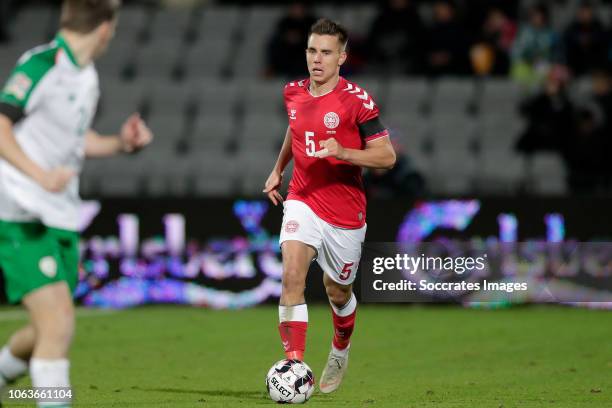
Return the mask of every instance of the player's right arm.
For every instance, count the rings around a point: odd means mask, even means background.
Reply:
[[[75,174],[73,170],[62,167],[50,170],[44,169],[28,157],[17,142],[13,129],[16,124],[35,109],[42,99],[42,93],[38,92],[39,96],[33,96],[39,84],[46,74],[53,66],[55,53],[51,47],[34,52],[26,53],[18,62],[4,88],[0,90],[0,158],[5,160],[14,167],[35,181],[44,189],[51,192],[59,192],[64,190],[70,180]]]
[[[50,171],[46,171],[29,158],[23,151],[17,142],[13,130],[13,123],[9,117],[0,112],[0,158],[5,160],[20,171],[34,180],[45,189],[51,192],[58,192],[63,191],[70,180],[76,173],[72,170],[61,167]]]
[[[290,127],[288,127],[286,133],[285,138],[275,165],[265,184],[263,192],[267,194],[269,198],[275,206],[284,201],[278,190],[282,184],[282,179],[283,173],[287,165],[289,164],[293,157],[292,148],[292,139]]]

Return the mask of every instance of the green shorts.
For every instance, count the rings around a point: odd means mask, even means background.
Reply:
[[[7,297],[11,303],[19,303],[23,297],[32,291],[49,284],[65,281],[69,286],[73,293],[78,282],[79,244],[79,234],[75,232],[48,227],[38,222],[9,222],[0,220],[0,268],[3,272]]]

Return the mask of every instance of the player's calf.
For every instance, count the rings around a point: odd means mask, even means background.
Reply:
[[[282,289],[281,293],[280,304],[285,305],[293,305],[300,304],[305,302],[304,296],[305,286],[305,275],[296,267],[290,266],[283,269],[282,282]]]
[[[37,340],[30,363],[30,372],[33,387],[70,387],[69,372],[69,363],[67,356],[72,339],[75,324],[73,303],[68,286],[64,281],[56,284],[48,285],[30,294],[24,298],[24,304],[28,308],[37,333]],[[39,402],[38,407],[44,407],[46,403]]]
[[[27,373],[28,367],[28,362],[31,356],[35,344],[36,334],[33,326],[29,325],[14,333],[8,342],[0,351],[0,396],[5,387]]]
[[[32,324],[28,324],[14,333],[9,340],[7,344],[12,354],[17,358],[24,361],[29,361],[32,355],[36,341],[36,332]]]
[[[308,325],[308,313],[307,306],[304,300],[304,283],[292,269],[286,269],[283,274],[283,281],[281,303],[279,306],[279,332],[286,357],[289,359],[296,359],[302,361],[305,349],[307,327]]]
[[[336,354],[340,354],[350,346],[350,339],[354,329],[356,316],[356,310],[357,302],[354,294],[352,292],[349,299],[345,304],[340,307],[333,303],[331,303],[333,321],[334,331],[332,346]]]
[[[354,329],[357,301],[352,289],[352,285],[340,285],[325,274],[324,281],[327,295],[331,306],[332,312],[334,331],[334,335],[332,345],[337,354],[341,354],[343,350],[347,349],[350,343],[350,338]]]
[[[279,331],[286,357],[303,361],[305,349],[308,320],[308,312],[304,297],[305,281],[309,266],[315,255],[314,249],[299,241],[287,241],[282,244],[283,260],[282,293],[279,308]]]
[[[326,294],[331,305],[335,306],[337,308],[342,308],[350,301],[352,294],[352,285],[340,285],[332,281],[333,283],[329,282],[328,279],[324,279]]]
[[[334,333],[331,350],[329,354],[328,359],[322,373],[319,386],[322,393],[329,393],[335,391],[340,385],[348,367],[348,358],[350,346],[350,339],[354,329],[357,303],[356,298],[352,291],[352,285],[341,285],[334,281],[326,275],[324,279],[326,290],[332,311]]]

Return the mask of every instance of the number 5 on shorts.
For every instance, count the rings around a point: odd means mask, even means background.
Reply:
[[[339,275],[339,278],[342,280],[348,280],[351,275],[352,271],[351,268],[354,264],[354,262],[350,262],[352,263],[346,263],[343,268]]]

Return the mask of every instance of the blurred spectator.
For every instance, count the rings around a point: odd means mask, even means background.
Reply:
[[[520,5],[520,1],[497,0],[470,0],[463,3],[465,6],[465,26],[470,32],[471,38],[479,38],[481,34],[481,30],[490,16],[492,10],[497,10],[512,21],[516,21],[519,7]]]
[[[463,26],[458,20],[456,6],[451,0],[438,0],[434,3],[433,12],[433,21],[431,26],[427,32],[424,40],[426,44],[426,50],[425,61],[426,73],[431,76],[448,75],[458,75],[467,74],[469,70],[468,47],[468,43],[467,34]]]
[[[515,38],[517,30],[516,24],[506,16],[504,12],[498,8],[491,8],[483,25],[479,40],[476,45],[472,48],[472,60],[475,72],[479,74],[506,75],[509,73],[511,48]],[[491,59],[489,61],[478,61],[478,52],[486,53],[479,58]]]
[[[11,10],[11,6],[12,0],[0,0],[0,44],[9,40],[9,33],[8,29],[9,19],[9,15]]]
[[[268,75],[281,75],[291,77],[295,77],[306,74],[306,70],[305,53],[307,41],[307,36],[311,26],[316,20],[304,3],[298,1],[293,3],[289,6],[288,13],[278,23],[268,44],[267,56],[268,64]]]
[[[388,0],[383,5],[378,15],[374,20],[370,30],[368,41],[369,57],[370,64],[378,71],[393,72],[405,72],[413,74],[420,72],[419,64],[422,58],[422,36],[424,27],[413,0]]]
[[[556,66],[548,75],[542,92],[532,97],[521,104],[520,111],[527,121],[527,128],[518,140],[516,147],[518,151],[527,154],[531,154],[538,151],[551,151],[562,152],[566,143],[574,133],[574,107],[568,96],[566,86],[568,79],[567,70]]]
[[[397,157],[395,166],[391,170],[379,169],[370,169],[365,173],[364,182],[368,198],[385,199],[403,197],[417,198],[425,196],[426,190],[426,185],[423,177],[418,170],[414,168],[412,161],[409,156],[404,153],[402,148],[395,142],[393,142]]]
[[[592,68],[601,66],[605,62],[607,49],[607,35],[602,24],[595,16],[593,7],[590,1],[583,1],[578,8],[575,19],[570,25],[565,32],[564,39],[567,62],[568,65],[576,76],[585,74]]]
[[[530,8],[528,16],[528,23],[520,28],[519,33],[512,50],[512,73],[514,78],[522,82],[529,83],[536,83],[546,76],[552,64],[561,62],[562,58],[562,52],[560,39],[558,34],[550,27],[549,20],[549,10],[545,4],[540,4]]]
[[[593,99],[603,116],[603,126],[606,127],[608,134],[612,134],[612,122],[612,79],[608,70],[602,69],[594,71],[592,78]]]
[[[563,152],[563,156],[567,169],[567,182],[571,193],[590,194],[606,191],[610,186],[611,175],[609,162],[612,157],[610,151],[611,145],[609,136],[606,132],[605,127],[597,123],[596,117],[590,110],[583,109],[578,112],[576,119],[576,131],[568,141]]]

